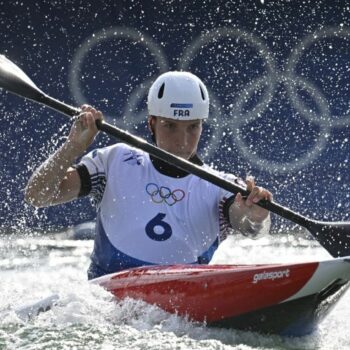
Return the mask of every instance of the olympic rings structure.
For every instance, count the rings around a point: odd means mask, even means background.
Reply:
[[[151,198],[153,202],[158,204],[165,203],[170,206],[172,206],[178,202],[179,202],[185,197],[185,193],[183,190],[179,189],[173,190],[173,191],[169,188],[164,186],[160,186],[160,188],[157,184],[153,183],[149,183],[146,187],[146,191]]]
[[[200,35],[187,45],[178,61],[177,70],[191,70],[191,64],[202,49],[210,45],[219,45],[218,42],[228,39],[242,42],[255,51],[257,56],[264,61],[265,74],[250,81],[230,104],[230,110],[229,115],[221,115],[221,120],[209,119],[210,134],[208,157],[212,156],[219,147],[224,133],[232,135],[233,141],[245,159],[261,170],[281,174],[302,169],[318,158],[325,148],[333,127],[350,127],[350,118],[348,114],[334,117],[330,111],[329,104],[324,94],[318,86],[304,76],[297,75],[296,68],[306,51],[319,40],[325,40],[333,38],[344,40],[350,40],[350,29],[345,27],[329,27],[320,29],[302,38],[292,50],[285,67],[279,68],[276,63],[273,55],[265,43],[255,35],[236,28],[226,27],[221,27]],[[267,111],[279,86],[284,88],[292,107],[301,117],[317,126],[319,130],[317,138],[310,149],[302,155],[290,161],[278,162],[267,159],[251,151],[251,147],[244,142],[241,131],[244,125],[257,120],[261,114]],[[139,44],[150,52],[156,61],[159,71],[157,75],[169,70],[169,66],[165,53],[161,46],[150,37],[129,27],[116,27],[97,32],[85,40],[76,52],[71,63],[69,76],[71,92],[78,103],[87,103],[87,98],[83,95],[80,83],[80,77],[85,56],[101,42],[119,38]],[[124,109],[124,123],[126,119],[130,125],[137,125],[145,120],[148,111],[133,113],[141,99],[145,97],[152,82],[157,76],[153,76],[135,87],[131,93]],[[263,91],[261,98],[250,111],[243,110],[247,99],[257,91]],[[170,198],[175,201],[178,197],[166,188],[158,189],[157,195],[155,189],[150,190],[153,196],[158,196],[164,200]],[[209,89],[212,114],[220,116],[220,99]],[[317,108],[317,112],[310,109],[302,100],[298,93],[298,89],[305,91],[313,100]],[[226,123],[219,123],[222,119]]]

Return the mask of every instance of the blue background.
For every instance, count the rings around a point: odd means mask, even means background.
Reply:
[[[348,1],[132,1],[50,1],[0,2],[1,31],[0,52],[18,64],[45,93],[76,106],[86,101],[104,111],[108,121],[149,139],[146,128],[146,95],[150,82],[164,71],[185,68],[200,76],[210,90],[212,100],[210,120],[206,126],[200,153],[205,160],[217,168],[243,176],[253,173],[258,183],[272,190],[276,201],[308,216],[326,220],[348,220],[350,211],[349,170],[350,104],[349,100],[350,6]],[[2,166],[0,172],[0,226],[8,228],[66,226],[94,219],[96,213],[86,198],[70,204],[37,210],[23,203],[23,191],[31,172],[63,142],[71,125],[65,117],[51,110],[1,91],[0,96],[1,128],[0,146]],[[100,134],[93,147],[110,144],[116,141]],[[282,224],[275,218],[276,227]]]

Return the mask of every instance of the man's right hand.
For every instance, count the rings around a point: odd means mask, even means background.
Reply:
[[[89,105],[82,105],[81,108],[82,112],[72,126],[67,140],[76,150],[79,154],[84,152],[92,143],[94,139],[98,132],[95,121],[98,120],[103,120],[102,112],[97,110]]]
[[[81,106],[82,112],[74,123],[70,131],[67,141],[34,172],[29,180],[25,190],[25,200],[29,203],[37,207],[43,207],[67,202],[78,197],[80,190],[81,184],[79,175],[76,169],[71,166],[76,159],[83,154],[93,141],[98,132],[95,122],[98,119],[102,121],[103,117],[101,112],[88,105]]]

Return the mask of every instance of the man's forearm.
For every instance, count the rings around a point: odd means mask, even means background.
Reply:
[[[59,191],[60,186],[66,175],[68,169],[80,154],[76,147],[70,142],[66,142],[37,169],[35,171],[28,182],[25,191],[25,200],[29,203],[37,207],[43,207],[48,206],[53,203],[54,200]]]

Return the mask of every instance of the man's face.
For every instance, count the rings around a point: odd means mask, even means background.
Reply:
[[[187,159],[191,158],[196,153],[202,130],[202,120],[191,120],[187,121],[177,120],[161,117],[153,117],[153,116],[149,118],[149,127],[154,134],[156,139],[157,146],[162,149],[182,158]]]

